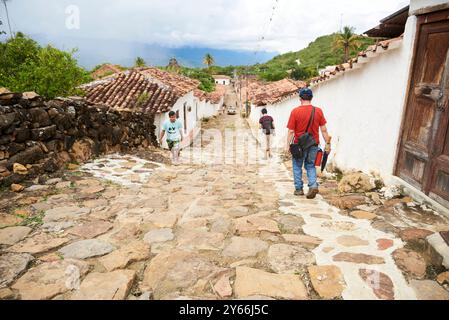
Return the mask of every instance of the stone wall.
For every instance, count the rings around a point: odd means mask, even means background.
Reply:
[[[124,152],[141,147],[146,147],[156,143],[154,120],[153,115],[113,110],[106,106],[89,104],[83,98],[59,99],[45,101],[39,96],[34,93],[2,93],[0,97],[0,185],[10,185],[41,174],[55,172],[67,163],[74,162],[80,163],[100,154],[114,152]]]

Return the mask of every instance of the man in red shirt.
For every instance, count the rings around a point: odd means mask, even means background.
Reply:
[[[314,137],[316,145],[305,151],[304,155],[302,159],[297,159],[293,158],[293,170],[295,185],[295,195],[304,196],[302,174],[302,167],[305,167],[307,174],[309,191],[307,195],[307,199],[314,199],[319,192],[319,186],[317,180],[317,175],[315,166],[315,162],[320,143],[319,128],[321,131],[326,143],[326,152],[330,153],[330,138],[326,126],[327,122],[321,109],[317,107],[312,106],[311,102],[313,98],[313,94],[312,90],[308,88],[304,88],[299,91],[301,106],[297,107],[291,113],[287,127],[289,130],[287,145],[287,151],[294,138],[296,143],[299,137],[306,133],[307,127],[310,121],[308,132]],[[312,119],[312,114],[313,108],[315,108],[314,114]]]

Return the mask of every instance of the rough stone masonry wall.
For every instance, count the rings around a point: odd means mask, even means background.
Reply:
[[[91,105],[81,98],[59,99],[45,101],[39,96],[33,93],[5,93],[0,95],[0,185],[7,186],[30,178],[34,178],[42,174],[55,172],[69,162],[83,162],[95,155],[113,152],[125,152],[138,147],[146,147],[156,143],[154,120],[153,115],[130,112],[119,112],[102,105]],[[25,166],[27,170],[13,170],[16,163]],[[16,169],[21,166],[16,165]]]

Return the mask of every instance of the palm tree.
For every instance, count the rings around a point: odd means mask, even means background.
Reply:
[[[9,12],[7,7],[7,3],[6,2],[10,0],[2,0],[3,3],[5,8],[6,14],[6,16],[8,24],[10,35],[11,39],[13,37],[13,33],[12,32],[10,20],[9,16]]]
[[[344,62],[347,62],[349,59],[351,50],[356,50],[360,48],[362,44],[361,44],[359,35],[355,34],[355,29],[349,26],[345,26],[342,32],[339,32],[336,36],[333,43],[333,50],[336,51],[343,50],[344,54]]]
[[[140,57],[137,57],[135,61],[135,67],[145,67],[146,65],[146,63],[144,59]]]
[[[215,62],[213,56],[211,54],[207,53],[204,58],[203,63],[203,64],[207,65],[209,69],[210,69],[210,68],[214,63],[215,65]]]

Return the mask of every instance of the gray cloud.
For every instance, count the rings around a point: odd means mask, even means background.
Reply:
[[[330,0],[307,1],[303,0],[278,0],[274,18],[271,24],[268,23],[275,0],[240,0],[236,1],[216,0],[96,0],[10,0],[9,5],[13,28],[31,34],[44,34],[50,37],[63,37],[137,42],[171,47],[194,46],[239,50],[255,50],[259,48],[268,51],[284,52],[301,49],[318,36],[334,32],[339,29],[342,13],[344,24],[355,26],[358,32],[362,32],[376,25],[380,19],[408,4],[407,0],[379,0],[375,1],[363,0],[359,1],[347,0],[334,1]],[[65,11],[70,4],[80,7],[80,30],[68,30],[65,26],[66,16]],[[265,40],[259,41],[263,33]]]

